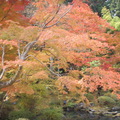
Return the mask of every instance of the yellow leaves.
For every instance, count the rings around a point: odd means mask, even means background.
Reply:
[[[0,37],[0,39],[15,40],[18,39],[23,31],[23,27],[19,26],[18,23],[11,21],[7,21],[9,24],[8,28],[3,28],[5,29],[1,30]]]
[[[71,70],[69,73],[69,75],[76,79],[81,79],[83,77],[83,73],[81,71],[77,70]]]
[[[62,4],[65,0],[58,0],[58,4]]]
[[[38,72],[34,74],[29,78],[35,80],[36,79],[40,79],[44,80],[49,78],[47,73],[45,72],[47,71],[38,71]]]
[[[42,65],[41,64],[35,61],[24,61],[20,64],[24,66],[25,70],[38,68]]]
[[[32,17],[31,21],[34,21],[32,22],[37,21],[40,23],[44,22],[49,16],[50,15],[46,12],[48,11],[45,11],[37,10],[36,15],[35,13],[34,17]]]
[[[49,4],[54,5],[61,4],[66,0],[46,0]]]
[[[30,26],[28,27],[26,27],[21,34],[19,38],[20,40],[25,41],[29,41],[27,42],[34,41],[37,37],[37,36],[39,28],[38,27]]]
[[[13,40],[17,42],[17,40],[28,41],[29,42],[35,40],[37,37],[39,27],[38,29],[38,27],[30,26],[25,28],[18,25],[18,23],[11,21],[8,22],[9,24],[8,28],[3,28],[5,29],[1,30],[0,37],[0,39],[9,40]]]
[[[10,46],[9,50],[12,50],[13,48],[13,46]]]
[[[35,53],[38,59],[45,63],[48,63],[49,59],[50,56],[45,53],[47,52],[41,52],[39,51]],[[48,54],[49,54],[49,53],[48,52]],[[40,63],[39,62],[39,64],[40,64]]]
[[[112,17],[110,11],[110,10],[105,7],[103,7],[101,13],[102,11],[102,15],[103,19],[106,19],[109,23],[112,19]]]

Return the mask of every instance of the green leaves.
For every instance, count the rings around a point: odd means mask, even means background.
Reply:
[[[90,61],[90,66],[93,67],[97,67],[101,65],[101,64],[99,60],[95,60],[91,62]]]

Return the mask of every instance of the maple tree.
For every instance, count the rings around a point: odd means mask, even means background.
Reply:
[[[105,90],[112,89],[114,93],[118,94],[119,88],[119,84],[120,79],[119,74],[113,66],[119,63],[120,54],[119,49],[119,34],[117,33],[109,34],[107,30],[115,30],[108,23],[91,10],[89,6],[81,0],[74,0],[66,5],[63,0],[45,0],[39,0],[32,3],[37,8],[34,14],[27,25],[23,24],[26,19],[22,19],[22,24],[20,17],[21,17],[20,12],[15,12],[17,7],[17,11],[23,10],[24,6],[28,4],[27,0],[21,1],[13,0],[9,1],[4,1],[6,6],[6,4],[11,5],[16,2],[16,6],[8,8],[7,9],[2,2],[2,7],[5,8],[4,12],[8,12],[7,14],[3,13],[1,20],[0,38],[1,50],[1,59],[0,89],[7,91],[10,93],[21,92],[19,93],[25,92],[29,94],[34,93],[34,92],[30,85],[36,79],[49,79],[50,76],[57,78],[56,84],[55,84],[62,93],[66,94],[70,92],[75,92],[81,94],[84,100],[86,100],[84,96],[88,88],[92,92],[98,89],[99,85]],[[16,19],[13,19],[14,14]],[[109,71],[112,74],[108,75]],[[111,80],[110,84],[107,83]],[[67,87],[67,91],[64,88]]]
[[[0,3],[0,21],[1,25],[5,25],[6,24],[5,21],[8,20],[12,20],[20,23],[24,25],[27,20],[28,19],[24,17],[21,13],[22,10],[24,10],[25,6],[29,4],[30,1],[28,0],[1,0]]]

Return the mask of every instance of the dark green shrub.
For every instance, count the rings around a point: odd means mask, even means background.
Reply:
[[[12,111],[14,109],[12,105],[8,102],[4,103],[0,103],[0,110],[1,108],[0,116],[0,120],[7,120],[8,116],[11,110]]]
[[[120,100],[117,101],[117,106],[120,106]]]
[[[77,103],[68,102],[66,106],[69,107],[73,108],[76,104]]]
[[[99,105],[104,106],[112,107],[113,106],[116,104],[116,101],[112,98],[108,96],[102,96],[98,97],[98,99]]]
[[[9,120],[15,120],[21,118],[26,118],[31,119],[33,116],[33,112],[32,114],[29,110],[23,109],[22,109],[18,111],[14,111],[10,112],[9,117],[8,115]]]
[[[63,115],[62,110],[63,109],[53,108],[47,108],[41,111],[41,117],[40,115],[39,120],[62,120]]]
[[[31,111],[35,108],[37,99],[36,99],[34,95],[23,94],[19,94],[19,99],[18,100],[17,107],[20,109],[27,109]]]
[[[51,98],[50,106],[58,106],[62,105],[63,101],[59,99],[54,99],[56,98],[52,99]]]
[[[90,93],[86,93],[88,94],[85,94],[86,98],[91,102],[93,102],[94,98],[94,95]]]

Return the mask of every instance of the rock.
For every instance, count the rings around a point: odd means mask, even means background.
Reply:
[[[75,110],[74,106],[72,107],[73,106],[69,107],[71,106],[65,106],[64,105],[63,110],[67,112],[74,111]]]
[[[114,112],[110,112],[106,111],[108,112],[103,112],[103,115],[115,115],[119,112],[116,111]]]
[[[90,103],[91,108],[92,107],[96,105],[94,103]]]
[[[18,118],[20,119],[15,119],[18,120],[30,120],[26,118]]]
[[[114,115],[114,117],[120,117],[120,113],[116,113],[118,114]]]
[[[67,112],[74,111],[74,108],[72,107],[67,107]]]
[[[67,101],[65,99],[63,102],[63,105],[66,105],[67,103]]]
[[[80,103],[76,106],[79,106],[81,108],[85,108],[86,107],[85,103]]]
[[[98,115],[102,115],[102,112],[100,111],[95,111],[94,114]]]
[[[95,112],[95,110],[90,108],[89,107],[89,111],[94,112]]]
[[[118,106],[114,107],[110,110],[113,111],[120,111],[120,107],[116,107]]]
[[[91,114],[94,114],[96,111],[94,109],[88,108],[87,112]]]
[[[87,111],[87,107],[86,107],[85,103],[80,103],[76,105],[74,106],[76,107],[74,107],[76,111]]]

